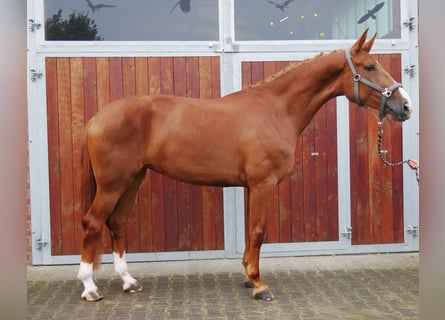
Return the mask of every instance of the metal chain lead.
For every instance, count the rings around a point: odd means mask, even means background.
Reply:
[[[378,137],[377,141],[378,145],[378,150],[379,156],[382,162],[387,166],[393,167],[396,166],[402,165],[408,162],[408,160],[403,160],[399,162],[393,163],[386,160],[385,153],[381,150],[382,145],[383,125],[383,120],[379,121],[378,122]],[[414,168],[416,176],[416,181],[417,179],[418,185],[420,183],[419,172],[418,168]]]
[[[396,166],[403,165],[403,164],[408,162],[407,160],[403,160],[399,162],[395,163],[390,162],[386,160],[385,154],[382,150],[381,147],[382,143],[383,127],[383,121],[378,121],[378,150],[381,161],[387,166],[393,167]]]

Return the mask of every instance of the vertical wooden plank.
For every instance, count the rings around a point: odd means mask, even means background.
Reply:
[[[89,120],[93,116],[97,113],[98,107],[98,93],[97,66],[96,68],[97,59],[93,57],[86,57],[82,59],[83,63],[82,65],[83,69],[83,77],[84,107],[83,105],[84,111],[85,122]]]
[[[252,83],[252,63],[250,62],[242,62],[241,66],[242,80],[242,88],[244,89],[249,87]]]
[[[110,100],[113,101],[118,99],[122,97],[123,95],[123,77],[122,62],[122,58],[118,57],[111,57],[109,59],[110,81]]]
[[[292,224],[291,201],[291,180],[289,176],[279,185],[278,190],[278,203],[279,225],[279,237],[278,242],[282,243],[292,242]]]
[[[398,166],[392,168],[392,193],[393,231],[393,243],[404,243],[404,215],[403,196],[404,192],[403,187],[403,166]],[[393,133],[392,144],[392,154],[397,158],[392,161],[399,161],[403,158],[402,147],[402,124],[395,124]]]
[[[392,174],[392,191],[393,217],[393,243],[404,243],[404,218],[403,195],[403,166],[393,167]],[[392,130],[391,131],[392,138],[391,153],[393,157],[392,161],[396,162],[401,160],[403,158],[402,141],[403,128],[402,123],[391,121]],[[391,54],[391,74],[396,81],[401,82],[402,75],[401,54]]]
[[[281,70],[288,66],[289,66],[290,63],[295,63],[291,61],[278,61],[277,60],[276,65],[277,70]]]
[[[59,121],[58,107],[57,64],[57,58],[50,58],[46,58],[46,86],[47,108],[48,144],[49,179],[50,193],[50,214],[51,236],[51,255],[58,255],[62,254],[61,205],[60,202],[60,167],[59,144],[59,131],[58,127]]]
[[[217,98],[221,97],[221,91],[220,70],[220,58],[218,57],[212,57],[211,61],[212,75],[212,96],[213,98]]]
[[[316,202],[315,207],[316,213],[315,211],[317,241],[324,241],[328,240],[328,232],[327,199],[328,195],[327,186],[327,156],[326,149],[327,151],[326,137],[325,135],[327,122],[326,105],[320,109],[313,120],[314,124],[314,152],[318,152],[318,156],[314,156],[315,176],[315,191],[316,189],[315,198]]]
[[[377,124],[374,118],[368,113],[368,139],[367,143],[368,147],[368,166],[367,168],[369,181],[368,179],[369,196],[368,202],[369,210],[369,244],[374,243],[381,243],[382,213],[382,208],[381,197],[382,195],[381,180],[383,172],[377,149]]]
[[[328,241],[338,241],[339,237],[338,214],[338,177],[337,144],[337,128],[336,105],[336,99],[334,98],[327,103],[326,110],[327,117],[326,126],[326,142],[327,164],[327,205],[328,227]]]
[[[135,58],[133,57],[123,57],[122,60],[122,69],[123,81],[122,85],[123,91],[123,96],[133,95],[136,94],[136,73]]]
[[[138,95],[148,95],[149,93],[148,66],[148,59],[150,58],[142,57],[136,57],[135,60],[135,94]]]
[[[368,129],[368,115],[366,111],[358,108],[354,103],[350,107],[353,117],[351,117],[351,129],[356,129],[352,134],[351,130],[351,171],[354,171],[351,175],[351,195],[353,195],[351,208],[353,216],[353,225],[352,244],[367,244],[370,242],[369,225],[369,196],[368,147]]]
[[[58,95],[59,128],[60,148],[60,173],[61,183],[60,187],[61,199],[62,235],[62,250],[63,254],[72,254],[76,251],[74,244],[75,240],[73,231],[74,227],[73,188],[73,171],[72,162],[73,158],[72,147],[72,123],[71,104],[70,67],[70,58],[58,58],[57,63]]]
[[[256,62],[251,62],[251,71],[252,73],[251,78],[252,84],[255,84],[263,80],[264,78],[264,62],[260,62],[254,61]]]
[[[99,109],[111,102],[110,81],[110,65],[109,58],[105,57],[96,57],[97,81],[97,109]]]
[[[316,241],[316,209],[315,205],[316,201],[316,194],[314,181],[315,173],[315,166],[313,156],[311,155],[314,150],[314,124],[312,120],[311,122],[304,130],[302,134],[303,166],[303,191],[305,195],[303,204],[304,212],[304,229],[305,241]]]
[[[224,235],[224,222],[223,199],[223,189],[219,187],[215,187],[211,190],[214,190],[214,194],[213,198],[215,205],[215,212],[214,210],[215,218],[215,229],[216,227],[215,234],[215,250],[224,250],[224,244],[225,240]]]
[[[152,234],[153,250],[156,252],[161,252],[165,250],[165,228],[164,205],[163,178],[159,173],[151,172],[150,178],[151,186],[150,185],[151,193],[151,198],[152,226]]]
[[[72,147],[73,157],[72,161],[73,171],[73,188],[74,210],[74,222],[73,231],[75,240],[74,243],[76,253],[80,253],[83,234],[82,223],[82,218],[84,214],[81,202],[81,191],[83,187],[81,179],[81,152],[84,141],[84,136],[83,132],[84,124],[84,107],[85,103],[84,96],[84,83],[83,58],[70,58],[71,80],[71,94],[72,116]]]
[[[211,61],[211,57],[199,57],[198,60],[199,87],[199,98],[203,99],[207,99],[212,98],[212,74]]]
[[[152,210],[151,201],[151,177],[150,179],[151,171],[147,170],[146,176],[139,189],[137,198],[139,210],[140,219],[139,224],[140,222],[140,244],[141,252],[148,252],[153,251],[152,230],[152,215],[151,208]]]
[[[178,228],[177,205],[177,197],[176,182],[175,180],[164,177],[164,209],[165,221],[166,225],[165,227],[166,235],[165,233],[166,245],[166,251],[174,251],[178,250]]]
[[[158,94],[160,93],[161,85],[161,59],[157,57],[152,57],[154,58],[149,58],[148,62],[149,76],[149,94],[152,95]]]
[[[359,182],[359,177],[357,173],[357,165],[356,160],[358,157],[356,150],[356,139],[357,131],[355,118],[356,118],[356,105],[350,102],[349,105],[349,113],[350,149],[350,177],[351,211],[351,217],[352,239],[351,244],[358,244],[358,218],[356,209],[358,202],[358,191],[356,187]]]
[[[198,98],[200,97],[199,78],[199,62],[198,57],[187,57],[185,61],[186,63],[187,93],[187,97]]]
[[[263,78],[265,79],[272,75],[281,69],[277,69],[277,63],[273,61],[269,61],[271,62],[264,62],[263,73]]]
[[[174,60],[174,78],[175,76],[174,94],[175,96],[186,97],[187,95],[186,63],[186,58],[184,57],[176,57]]]

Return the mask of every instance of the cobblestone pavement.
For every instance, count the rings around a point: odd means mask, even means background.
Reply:
[[[27,268],[27,319],[203,319],[341,319],[418,319],[418,253],[394,253],[384,254],[277,258],[261,258],[262,278],[267,282],[275,297],[273,302],[256,301],[251,295],[251,290],[242,286],[243,274],[240,259],[134,263],[129,263],[129,271],[144,286],[144,291],[134,294],[125,294],[121,288],[121,282],[114,274],[112,264],[105,264],[95,273],[96,283],[104,296],[104,300],[93,303],[84,302],[80,297],[83,288],[81,283],[76,277],[78,266],[33,266]]]

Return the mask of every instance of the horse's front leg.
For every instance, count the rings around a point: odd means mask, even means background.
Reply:
[[[244,281],[246,287],[254,287],[253,296],[257,299],[266,301],[270,301],[274,299],[273,293],[269,290],[267,285],[260,279],[259,263],[260,249],[265,235],[267,216],[272,207],[273,200],[273,196],[276,186],[275,184],[268,184],[249,188],[249,211],[248,232],[248,236],[246,239],[246,246],[243,259],[243,265],[246,271],[246,278]]]

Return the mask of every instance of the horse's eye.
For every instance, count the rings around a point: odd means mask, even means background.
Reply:
[[[368,72],[371,72],[376,70],[375,66],[371,64],[372,65],[367,65],[363,68]]]

